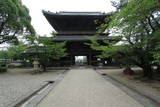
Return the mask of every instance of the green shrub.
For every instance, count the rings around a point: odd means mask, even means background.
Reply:
[[[7,67],[0,67],[0,73],[5,72],[7,72]]]

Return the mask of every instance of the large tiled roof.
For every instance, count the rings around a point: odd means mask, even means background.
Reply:
[[[112,14],[110,13],[93,12],[57,12],[55,13],[47,11],[43,11],[43,13],[46,18],[50,24],[51,24],[55,31],[59,32],[57,33],[70,32],[77,32],[81,33],[86,32],[90,32],[94,33],[96,32],[96,28],[102,24],[102,23],[106,23],[105,19]]]

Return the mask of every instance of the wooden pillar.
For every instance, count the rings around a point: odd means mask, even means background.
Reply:
[[[88,61],[89,59],[88,63],[89,61],[89,65],[92,65],[92,55],[90,50],[89,52]]]
[[[71,62],[70,60],[71,65],[72,67],[72,65],[73,61],[72,63],[73,59],[72,54],[70,57]]]
[[[71,66],[75,64],[75,60],[74,55],[71,55]]]

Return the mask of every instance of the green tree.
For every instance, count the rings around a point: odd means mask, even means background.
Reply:
[[[17,45],[14,45],[10,47],[8,47],[7,52],[8,58],[15,60],[20,59],[24,59],[24,58],[22,54],[22,52],[27,48],[27,44],[26,46],[22,41],[19,41]]]
[[[0,53],[0,59],[3,60],[8,59],[9,58],[8,53],[8,51],[6,50],[1,50]]]
[[[42,64],[43,70],[44,71],[46,71],[46,67],[47,67],[50,61],[57,60],[61,58],[61,57],[65,57],[67,55],[65,46],[65,42],[58,43],[54,42],[54,37],[37,37],[32,35],[28,35],[28,37],[27,37],[30,42],[30,47],[28,47],[28,51],[32,50],[31,51],[33,52],[29,52],[29,53],[33,54],[28,56],[33,58],[32,59],[36,57],[37,58],[39,59],[41,66]]]
[[[153,54],[150,53],[155,49],[155,48],[160,39],[159,35],[156,35],[159,33],[160,25],[160,15],[159,17],[160,11],[160,4],[159,0],[130,0],[124,7],[119,10],[111,17],[111,21],[108,28],[112,34],[113,35],[118,35],[118,41],[110,44],[103,45],[93,45],[93,41],[91,47],[99,50],[102,51],[102,55],[105,57],[110,56],[121,56],[126,59],[128,63],[132,63],[142,68],[144,72],[144,76],[146,77],[152,78],[152,67],[151,69],[153,58]],[[119,41],[123,42],[121,44],[117,45]]]
[[[153,52],[154,59],[153,63],[157,63],[160,64],[160,45],[157,45],[157,46]]]
[[[158,43],[157,44],[155,48],[152,52],[154,59],[152,62],[152,63],[157,65],[158,69],[157,67],[157,72],[159,72],[160,74],[160,42]],[[159,33],[160,33],[160,32],[159,31]],[[158,34],[158,36],[159,36],[159,35]]]
[[[24,58],[22,54],[22,53],[26,48],[27,46],[21,41],[19,41],[17,45],[15,45],[11,46],[4,50],[1,50],[0,53],[0,64],[3,63],[1,64],[6,64],[13,60],[23,60]]]
[[[34,34],[35,32],[31,24],[31,17],[29,15],[29,10],[22,4],[21,0],[1,0],[0,3],[0,44],[4,43],[5,42],[17,42],[17,36],[24,34],[32,34],[30,33]]]
[[[43,50],[43,54],[40,54],[39,56],[41,65],[43,66],[43,71],[46,71],[46,68],[49,62],[49,61],[56,60],[61,59],[59,58],[64,57],[68,54],[64,51],[66,51],[66,48],[64,48],[65,46],[65,42],[59,43],[52,42],[54,41],[54,38],[50,37],[52,38],[45,37],[41,37],[43,38],[39,38],[38,41],[41,46],[39,46],[39,49]]]

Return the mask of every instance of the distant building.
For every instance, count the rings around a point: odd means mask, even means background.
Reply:
[[[57,33],[55,40],[57,42],[61,42],[65,41],[67,42],[66,45],[68,56],[60,59],[60,60],[57,61],[59,62],[61,66],[65,66],[70,65],[70,66],[75,65],[77,56],[83,56],[87,57],[87,65],[97,65],[98,61],[96,56],[100,54],[100,52],[93,50],[88,46],[84,43],[90,42],[89,41],[88,37],[90,37],[96,34],[96,28],[105,22],[105,18],[106,18],[112,14],[108,14],[99,12],[57,12],[55,13],[44,11],[43,12],[44,15],[48,21],[56,31]],[[108,37],[108,33],[100,33],[98,37],[97,36],[97,40],[101,41],[104,40],[112,40],[110,39],[112,38]],[[94,22],[96,21],[97,23]]]

